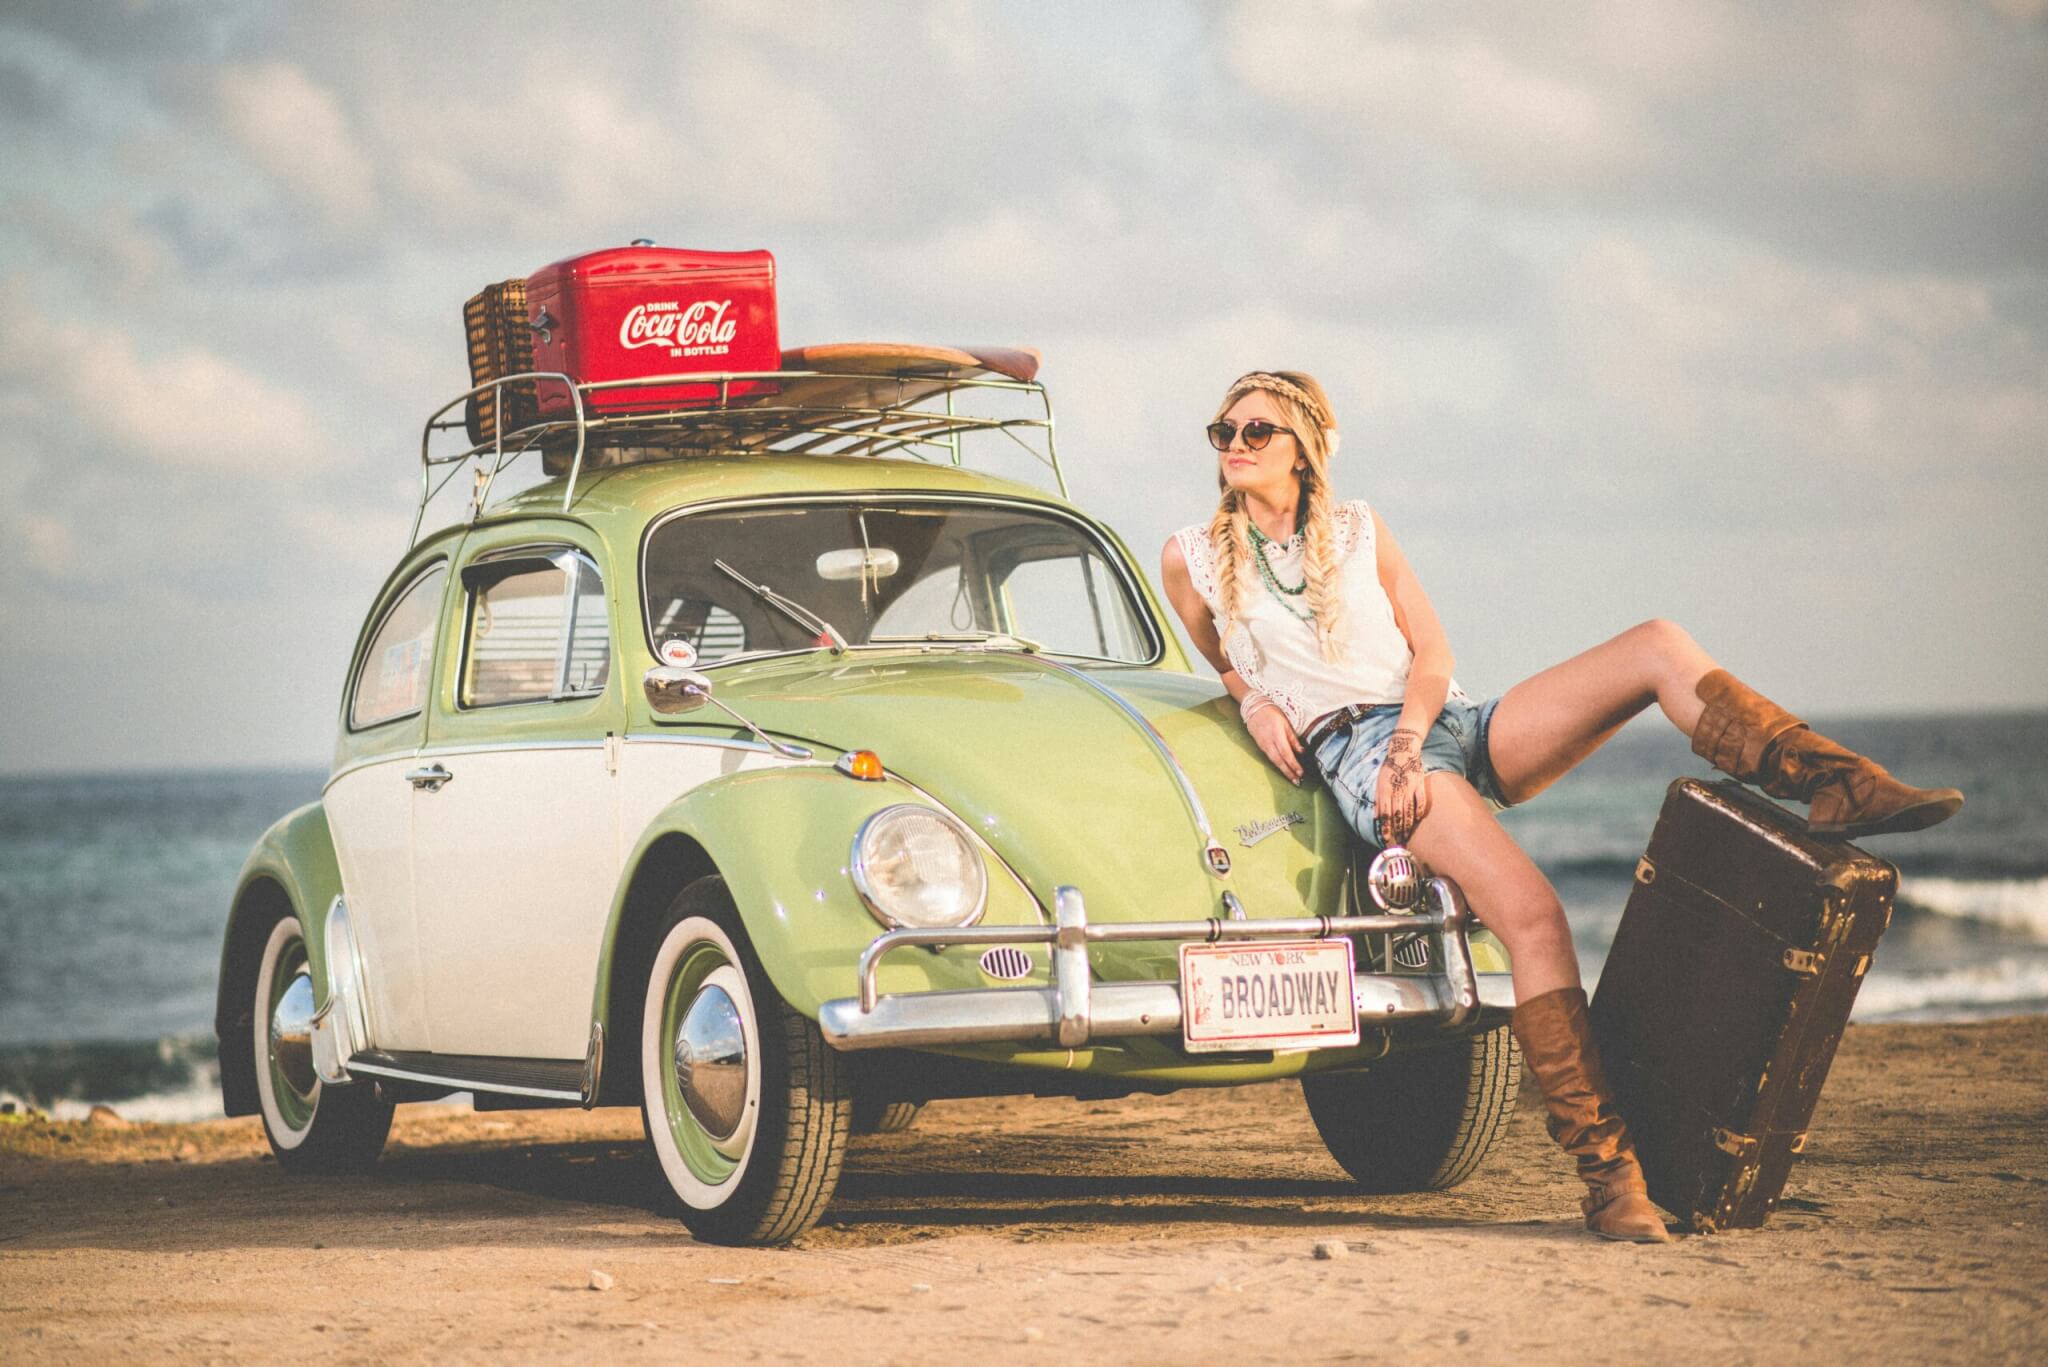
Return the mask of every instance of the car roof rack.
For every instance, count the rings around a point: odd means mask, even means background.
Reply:
[[[585,384],[562,372],[531,372],[502,376],[461,393],[430,414],[422,432],[420,497],[407,547],[416,544],[428,505],[465,467],[475,475],[468,520],[481,517],[497,477],[520,456],[538,451],[546,474],[566,476],[561,511],[571,510],[583,470],[708,455],[800,454],[873,456],[900,455],[962,467],[964,435],[999,431],[1051,472],[1061,497],[1069,495],[1056,450],[1050,397],[1035,378],[1040,358],[1034,350],[851,342],[786,350],[778,371],[681,372]],[[513,388],[535,397],[544,387],[566,394],[568,413],[536,420],[508,432],[499,420],[490,439],[463,445],[448,440],[450,432],[470,436],[466,413],[487,395],[491,413],[505,416]],[[619,411],[606,403],[625,391],[676,388],[717,386],[715,395],[649,411]],[[1020,396],[1019,412],[1008,417],[964,412],[961,397]]]

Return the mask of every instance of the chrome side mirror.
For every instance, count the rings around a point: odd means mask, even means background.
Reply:
[[[649,704],[656,712],[671,715],[693,711],[710,701],[712,685],[708,677],[702,673],[680,667],[663,665],[650,668],[644,677],[643,688]]]

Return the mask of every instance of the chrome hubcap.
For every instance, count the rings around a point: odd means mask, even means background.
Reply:
[[[692,1116],[717,1147],[735,1138],[745,1117],[747,1097],[747,1054],[740,1012],[726,989],[711,983],[700,990],[685,1013],[674,1040],[674,1070],[678,1090]]]
[[[272,1013],[269,1029],[270,1055],[275,1075],[302,1100],[310,1099],[317,1083],[312,1054],[312,1019],[315,1013],[314,991],[308,973],[299,972],[281,997]]]

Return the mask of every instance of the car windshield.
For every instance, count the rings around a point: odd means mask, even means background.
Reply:
[[[801,624],[798,615],[778,608],[742,581],[768,589],[831,625],[853,646],[926,639],[1016,648],[1020,639],[1052,653],[1136,663],[1152,660],[1158,649],[1146,614],[1109,549],[1081,525],[1044,512],[1002,505],[881,502],[870,504],[781,504],[690,514],[663,523],[648,538],[644,579],[646,615],[657,657],[672,663],[693,657],[704,664],[743,653],[808,649],[829,644],[829,635]]]

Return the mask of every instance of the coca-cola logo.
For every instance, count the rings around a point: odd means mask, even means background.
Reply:
[[[718,355],[728,353],[737,330],[737,320],[727,317],[733,302],[729,300],[700,300],[685,306],[678,301],[644,302],[636,305],[622,318],[618,342],[624,350],[660,345],[669,349],[672,356]]]

